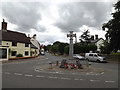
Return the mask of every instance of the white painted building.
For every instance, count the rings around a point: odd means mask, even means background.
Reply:
[[[33,37],[30,37],[30,42],[35,46],[38,48],[37,51],[38,54],[40,54],[40,44],[36,39],[36,34],[34,34]]]

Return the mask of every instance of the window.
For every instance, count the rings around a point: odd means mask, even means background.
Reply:
[[[29,52],[27,51],[25,51],[25,56],[28,56],[29,54]]]
[[[94,56],[95,57],[97,57],[96,53]]]
[[[0,48],[0,59],[6,59],[7,57],[7,49],[5,48]]]
[[[29,44],[25,44],[25,47],[29,47]]]
[[[12,42],[12,46],[17,46],[17,42]]]
[[[17,52],[18,51],[12,51],[11,54],[11,56],[16,56]]]
[[[93,56],[93,54],[89,54],[89,56]]]

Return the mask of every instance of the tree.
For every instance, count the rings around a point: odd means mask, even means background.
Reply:
[[[69,45],[67,45],[66,47],[65,45],[64,52],[64,53],[69,54]]]
[[[100,46],[101,53],[106,54],[110,54],[109,45],[110,45],[106,40],[102,43],[104,44]]]
[[[58,48],[60,54],[64,54],[64,50],[65,46],[70,45],[67,43],[60,43],[58,47]]]
[[[75,54],[84,53],[89,53],[87,52],[91,51],[95,52],[97,50],[97,46],[94,44],[82,44],[76,43],[74,46],[74,52]]]
[[[109,48],[110,53],[111,51],[116,52],[119,50],[120,50],[120,0],[114,5],[115,9],[115,12],[113,13],[112,14],[113,19],[109,20],[108,22],[103,24],[102,29],[105,30],[107,31],[105,32],[107,32],[105,36],[107,41],[108,41],[109,45],[107,45],[107,48]]]
[[[90,37],[89,30],[85,30],[87,31],[84,31],[82,35],[81,34],[79,41],[80,39],[81,43],[86,43],[87,45],[90,41]]]
[[[58,45],[62,42],[57,41],[52,44],[54,45]]]
[[[55,53],[54,54],[59,52],[58,47],[58,45],[55,45],[51,46],[51,50],[50,48],[51,52]]]
[[[50,44],[46,46],[46,51],[50,51],[51,44],[50,46]]]

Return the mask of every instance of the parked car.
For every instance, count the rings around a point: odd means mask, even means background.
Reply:
[[[45,53],[44,49],[42,48],[40,53],[42,54],[40,55],[44,55]]]
[[[74,54],[73,57],[73,58],[81,60],[82,60],[86,59],[82,56],[78,54]]]
[[[44,55],[45,53],[46,52],[41,52],[41,55]]]
[[[92,61],[103,62],[107,62],[105,57],[100,56],[98,53],[86,53],[85,55],[85,59],[89,60],[87,61]]]

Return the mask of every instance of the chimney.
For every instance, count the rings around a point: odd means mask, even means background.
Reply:
[[[6,23],[4,19],[3,18],[2,27],[1,25],[1,30],[7,30],[7,21]]]
[[[98,35],[95,35],[95,39],[97,40],[98,39]]]
[[[28,34],[28,37],[30,37],[30,34]]]
[[[36,34],[35,35],[34,33],[33,38],[36,39]]]
[[[94,35],[91,35],[91,40],[94,40]]]

